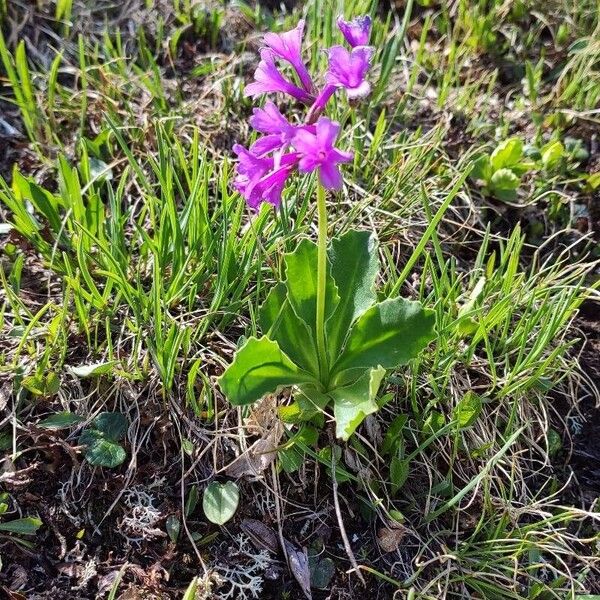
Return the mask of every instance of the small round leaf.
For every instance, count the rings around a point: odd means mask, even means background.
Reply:
[[[217,525],[222,525],[232,518],[237,509],[239,501],[239,491],[237,485],[231,481],[222,484],[218,482],[211,482],[204,491],[203,500],[203,510],[208,520]]]

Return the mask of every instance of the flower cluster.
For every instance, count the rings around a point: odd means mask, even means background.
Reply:
[[[348,98],[362,98],[370,92],[370,85],[366,78],[374,48],[368,46],[371,24],[370,16],[362,16],[348,22],[339,17],[337,23],[350,49],[340,44],[327,49],[328,67],[322,87],[318,89],[302,59],[302,40],[305,22],[301,20],[296,28],[283,34],[267,33],[263,39],[264,46],[260,52],[261,59],[254,75],[254,81],[245,88],[245,95],[253,97],[274,92],[287,94],[308,107],[303,124],[292,124],[269,99],[262,108],[255,108],[249,124],[262,135],[249,149],[237,144],[232,148],[238,157],[234,186],[244,196],[250,207],[257,209],[262,202],[280,206],[282,192],[288,178],[293,172],[307,173],[317,170],[321,184],[328,189],[341,189],[342,179],[338,165],[352,160],[353,153],[340,151],[334,146],[340,129],[340,124],[322,115],[329,100],[337,90],[344,89]],[[282,63],[287,63],[293,71],[292,79],[286,77],[281,70]]]

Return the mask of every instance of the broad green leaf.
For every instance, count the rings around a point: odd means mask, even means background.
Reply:
[[[475,160],[473,164],[473,168],[470,174],[470,177],[476,180],[482,180],[486,182],[490,179],[493,173],[493,170],[491,165],[489,156],[485,155],[482,155]]]
[[[310,414],[316,414],[323,411],[329,402],[331,402],[331,398],[329,395],[322,392],[313,384],[305,384],[300,386],[298,392],[295,396],[295,399],[303,412],[307,415]]]
[[[554,429],[550,428],[547,433],[546,436],[548,450],[548,454],[553,458],[562,448],[562,439],[560,434]]]
[[[192,515],[197,505],[198,501],[198,485],[193,485],[190,490],[185,503],[185,517],[187,518]]]
[[[40,396],[44,395],[45,385],[44,378],[40,375],[30,375],[23,378],[20,385],[31,393],[35,395]]]
[[[312,588],[323,590],[327,589],[336,571],[334,561],[328,557],[322,557],[321,553],[313,550],[309,554],[308,558],[310,574],[310,584]]]
[[[520,178],[509,169],[500,169],[493,174],[490,183],[490,190],[497,199],[506,201],[513,200],[517,197],[517,190],[520,184]]]
[[[208,485],[204,491],[203,498],[203,509],[206,516],[209,521],[218,525],[222,525],[232,518],[237,509],[239,501],[239,491],[237,485],[231,481],[222,484],[218,482],[213,482]]]
[[[96,416],[93,422],[93,427],[103,433],[105,437],[114,441],[119,441],[125,434],[127,430],[127,419],[121,412],[103,412]]]
[[[318,372],[318,355],[311,331],[304,321],[297,316],[286,297],[287,289],[285,283],[280,283],[271,289],[259,312],[259,324],[263,333],[273,340],[277,342],[282,351],[296,364],[303,369],[317,376]]]
[[[490,158],[490,161],[494,171],[508,167],[509,167],[519,162],[523,154],[523,141],[515,137],[506,140],[500,143],[493,152]]]
[[[334,373],[340,373],[348,369],[377,367],[394,368],[404,364],[416,356],[434,337],[435,314],[432,310],[424,309],[420,303],[400,298],[386,300],[371,307],[356,321],[349,335],[344,351],[333,368]]]
[[[334,402],[334,414],[336,422],[336,436],[346,441],[366,416],[377,411],[378,407],[375,398],[385,372],[383,366],[369,370],[353,384],[333,389],[329,392]]]
[[[41,526],[42,522],[40,519],[32,517],[27,517],[23,518],[17,519],[8,522],[0,523],[0,531],[13,533],[21,535],[34,535]]]
[[[68,428],[85,420],[84,418],[71,412],[66,411],[57,413],[39,422],[38,426],[43,428],[56,430]]]
[[[85,455],[86,460],[92,465],[113,468],[117,467],[125,461],[126,457],[126,453],[122,446],[114,440],[106,437],[103,432],[95,429],[84,430],[79,439],[80,444],[86,446]]]
[[[335,311],[326,324],[329,359],[332,364],[337,359],[352,323],[371,306],[376,303],[375,282],[378,274],[379,264],[375,237],[367,231],[359,231],[351,230],[339,238],[333,240],[329,254],[332,275],[336,284],[340,301]]]
[[[89,377],[98,376],[111,372],[118,361],[110,361],[106,362],[100,362],[87,365],[82,365],[74,367],[70,367],[70,371],[75,375],[81,378],[85,378]]]
[[[55,196],[29,179],[24,178],[17,170],[14,174],[13,188],[18,189],[24,199],[31,201],[37,210],[45,216],[50,226],[55,233],[62,232],[64,228],[62,224],[62,220],[58,211],[60,201],[59,197]]]
[[[593,173],[588,176],[587,175],[586,188],[591,191],[594,191],[600,188],[600,172],[596,172],[598,173]]]
[[[482,402],[480,397],[469,390],[456,406],[453,412],[453,419],[456,420],[460,428],[464,428],[473,425],[480,413],[482,408]]]
[[[555,141],[548,144],[542,149],[541,158],[542,165],[545,170],[550,170],[559,165],[566,153],[564,146],[560,141]]]
[[[252,336],[236,353],[233,361],[218,380],[222,390],[230,402],[235,405],[246,405],[258,400],[268,393],[274,393],[280,387],[314,381],[312,377],[294,364],[290,359],[280,348],[277,343],[264,336],[258,339]]]
[[[316,244],[308,240],[302,240],[293,252],[285,255],[286,283],[288,292],[287,297],[296,315],[306,323],[310,329],[316,341],[317,264],[318,250]],[[335,283],[331,274],[331,268],[327,260],[325,312],[325,322],[329,318],[340,301]]]
[[[272,287],[259,310],[258,322],[262,332],[270,337],[270,332],[273,327],[278,321],[281,309],[286,300],[287,289],[285,283],[281,282]]]
[[[438,411],[433,410],[428,416],[425,420],[423,427],[423,431],[424,435],[429,436],[438,432],[444,427],[445,423],[445,418],[443,414]]]

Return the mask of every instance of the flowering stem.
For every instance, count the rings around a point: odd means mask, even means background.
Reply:
[[[327,219],[325,190],[321,183],[317,182],[318,226],[318,253],[317,276],[317,290],[316,323],[317,349],[319,358],[320,376],[322,384],[326,387],[328,384],[328,365],[325,341],[325,318],[326,278],[327,257],[326,253],[327,245]]]

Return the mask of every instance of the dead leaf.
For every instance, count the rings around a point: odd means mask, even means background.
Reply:
[[[377,535],[377,540],[380,547],[384,552],[395,552],[398,548],[406,532],[406,528],[398,523],[397,523],[379,528]]]
[[[225,472],[228,476],[235,478],[239,478],[246,475],[257,476],[267,469],[275,459],[277,455],[277,448],[283,434],[283,427],[281,423],[276,420],[271,429],[264,438],[257,441],[245,452],[234,460],[227,468]]]
[[[19,592],[13,591],[9,589],[4,586],[1,586],[0,588],[4,593],[5,594],[7,599],[10,600],[27,600],[26,596]]]
[[[120,569],[113,570],[106,574],[99,577],[97,583],[98,595],[102,596],[111,590],[115,582],[118,578],[120,573],[122,573],[127,567],[126,565]]]
[[[244,519],[240,526],[242,530],[250,539],[257,549],[265,549],[275,553],[277,552],[279,546],[277,534],[275,533],[273,529],[266,525],[261,521],[253,519]]]
[[[284,540],[286,553],[288,557],[290,570],[298,582],[304,594],[308,600],[312,600],[312,596],[310,588],[310,573],[308,557],[306,551],[297,549],[293,544],[286,540]]]
[[[18,589],[25,588],[28,582],[28,573],[26,569],[21,565],[16,565],[13,571],[12,575],[11,588]]]

